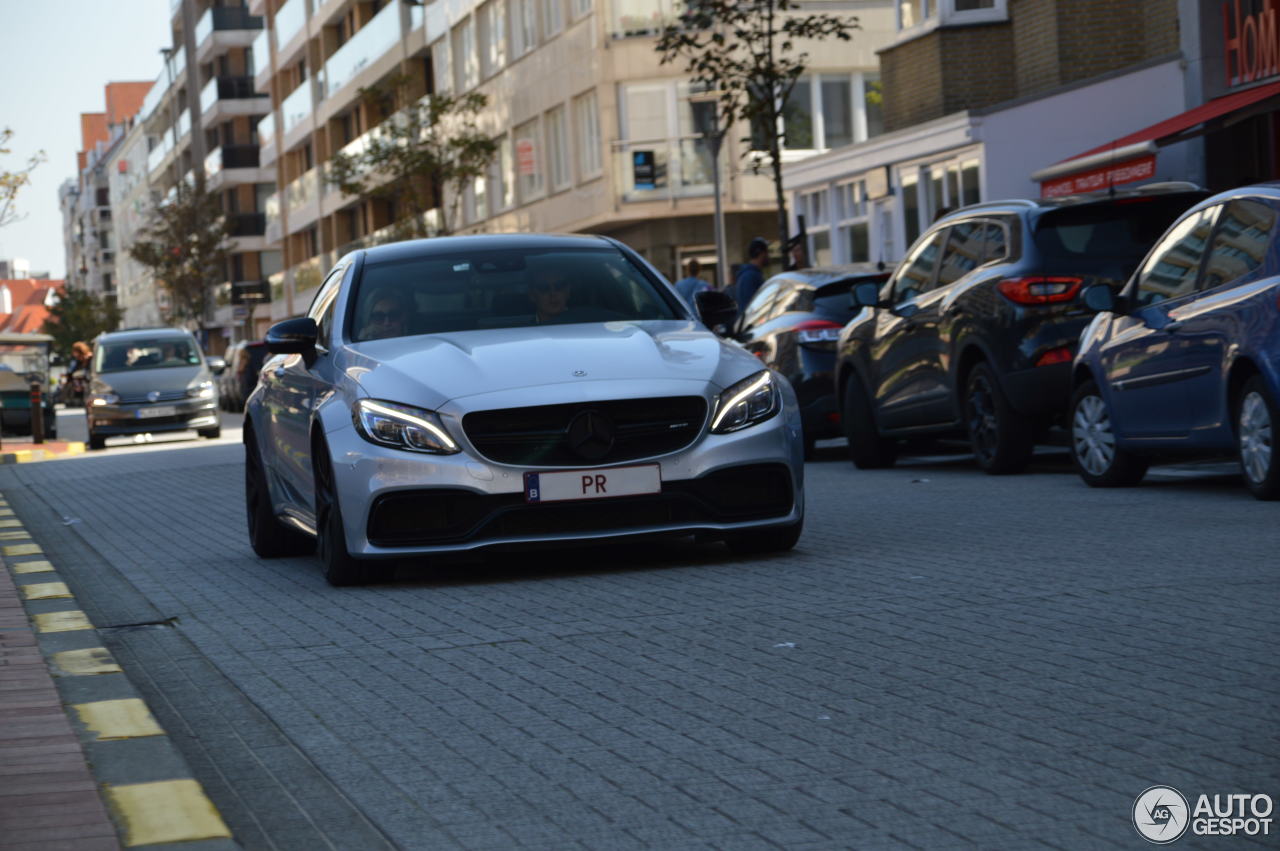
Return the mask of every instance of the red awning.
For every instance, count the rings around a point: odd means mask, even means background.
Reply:
[[[1120,138],[1071,158],[1076,159],[1142,142],[1160,140],[1214,119],[1280,94],[1280,81],[1213,99],[1200,106],[1131,134]]]

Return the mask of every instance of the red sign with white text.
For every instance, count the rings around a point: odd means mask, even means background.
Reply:
[[[1047,198],[1059,197],[1098,191],[1111,187],[1150,178],[1155,175],[1156,154],[1150,154],[1138,158],[1054,179],[1043,181],[1041,189],[1041,196]]]

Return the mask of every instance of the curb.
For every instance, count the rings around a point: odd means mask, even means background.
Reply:
[[[82,442],[67,442],[65,448],[55,449],[41,448],[21,449],[9,452],[0,450],[0,464],[12,464],[36,462],[62,457],[84,454],[87,446]]]
[[[8,528],[0,547],[0,560],[9,570],[47,668],[53,680],[66,715],[77,736],[96,785],[123,846],[158,849],[178,843],[191,851],[238,851],[240,847],[184,759],[113,658],[54,565],[16,519],[4,496],[0,493],[0,519]]]

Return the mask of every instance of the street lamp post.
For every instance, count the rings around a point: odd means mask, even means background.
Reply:
[[[728,273],[722,196],[720,154],[727,129],[721,126],[718,99],[714,93],[706,93],[689,97],[690,103],[709,103],[711,108],[710,131],[704,127],[701,135],[707,144],[712,156],[713,191],[714,199],[714,236],[716,247],[716,257],[718,284],[717,289],[726,289],[731,283]]]

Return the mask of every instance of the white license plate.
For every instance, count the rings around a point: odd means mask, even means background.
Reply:
[[[661,493],[660,465],[655,464],[637,466],[590,470],[524,473],[526,502],[537,503],[610,498],[615,497]]]
[[[137,410],[136,415],[138,419],[165,417],[176,415],[177,411],[176,406],[158,406],[154,407],[144,408]]]

